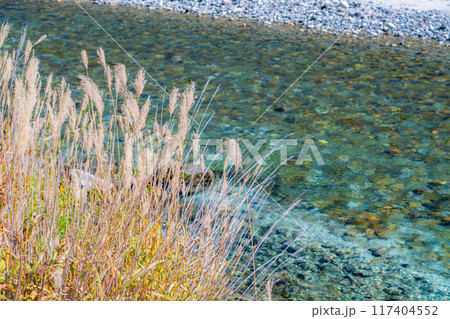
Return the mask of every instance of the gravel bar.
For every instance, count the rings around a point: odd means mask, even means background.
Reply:
[[[275,23],[300,25],[309,29],[317,29],[337,34],[344,32],[356,35],[361,34],[376,36],[387,33],[400,37],[420,37],[424,39],[433,39],[438,41],[442,44],[448,45],[450,41],[450,16],[447,12],[436,10],[417,10],[409,8],[391,8],[374,4],[370,1],[322,0],[190,0],[91,0],[97,4],[122,5],[122,6],[131,5],[153,9],[162,9],[202,15],[210,15],[218,17],[230,17],[255,20],[267,24]]]

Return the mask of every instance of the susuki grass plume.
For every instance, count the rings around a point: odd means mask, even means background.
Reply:
[[[146,86],[145,72],[141,69],[130,86],[125,65],[117,64],[112,72],[101,48],[97,50],[98,60],[89,58],[84,50],[81,54],[86,73],[80,76],[81,103],[77,108],[68,84],[62,79],[57,86],[50,75],[44,87],[39,72],[39,62],[33,52],[33,44],[29,42],[22,57],[3,49],[0,54],[0,103],[2,108],[0,126],[0,300],[217,300],[240,297],[236,289],[244,284],[238,278],[246,278],[255,252],[244,254],[252,243],[249,235],[251,220],[261,206],[258,201],[263,195],[262,186],[254,182],[261,174],[256,171],[237,174],[231,163],[242,171],[242,157],[236,140],[226,142],[227,164],[221,178],[205,165],[198,142],[199,136],[191,124],[190,111],[194,101],[195,86],[190,84],[181,94],[176,88],[170,96],[167,121],[153,119],[150,100],[141,98]],[[89,67],[103,67],[106,83],[105,92],[89,76]],[[3,24],[0,31],[0,51],[11,26]],[[113,115],[109,123],[104,123],[103,114],[112,102]],[[14,73],[14,69],[21,70],[19,75]]]

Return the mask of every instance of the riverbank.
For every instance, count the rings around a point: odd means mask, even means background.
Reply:
[[[448,114],[447,63],[450,59],[450,51],[436,42],[407,39],[403,45],[397,45],[402,39],[389,36],[351,38],[344,35],[256,124],[250,125],[337,37],[324,33],[299,31],[302,27],[276,24],[268,26],[243,20],[217,19],[161,10],[138,10],[134,7],[95,6],[90,2],[82,6],[165,88],[184,87],[193,81],[201,88],[209,77],[214,76],[204,95],[208,102],[221,82],[220,91],[216,94],[204,119],[211,118],[204,136],[212,139],[224,137],[248,139],[252,141],[280,139],[292,133],[300,147],[288,146],[288,156],[298,154],[305,136],[314,140],[326,165],[320,166],[314,161],[300,166],[291,161],[281,168],[274,182],[273,199],[264,206],[264,217],[270,215],[269,226],[285,209],[301,194],[303,203],[290,213],[302,227],[287,216],[261,249],[261,264],[286,249],[288,260],[274,275],[273,299],[334,300],[359,300],[370,294],[377,300],[450,300],[448,245],[449,193],[445,125]],[[0,4],[0,16],[17,26],[29,24],[28,35],[35,41],[45,32],[49,37],[35,49],[44,74],[53,73],[58,82],[62,77],[75,88],[79,83],[78,75],[85,72],[78,53],[85,48],[89,57],[89,73],[96,83],[104,83],[103,69],[98,63],[96,51],[100,46],[105,50],[108,63],[115,64],[125,60],[130,77],[140,70],[114,41],[72,1],[9,0]],[[148,79],[147,89],[152,98],[152,110],[161,108],[160,88]],[[313,238],[306,236],[293,248],[285,246],[301,232],[304,227]],[[13,39],[5,44],[11,50],[16,48],[20,39],[20,29],[11,30]],[[278,155],[267,164],[277,165]],[[105,114],[110,113],[110,106],[105,103]],[[345,272],[331,260],[330,256],[344,268]],[[296,254],[298,248],[305,249]]]
[[[390,1],[374,1],[318,0],[314,1],[300,0],[293,1],[283,0],[239,0],[235,1],[229,0],[216,1],[206,0],[173,1],[153,0],[92,0],[95,4],[124,5],[131,5],[153,9],[162,9],[202,15],[211,15],[215,17],[227,17],[248,19],[268,24],[275,23],[298,25],[310,29],[317,29],[335,34],[346,32],[355,35],[365,34],[376,36],[387,33],[400,37],[415,37],[438,40],[441,44],[450,43],[450,7],[446,10],[445,0],[435,0],[431,10],[423,10],[426,6],[417,6],[412,0],[400,5],[392,6]]]

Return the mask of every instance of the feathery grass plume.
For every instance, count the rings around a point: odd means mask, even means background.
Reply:
[[[24,60],[25,65],[28,61],[32,50],[33,45],[32,45],[31,41],[28,40],[25,48],[24,59]]]
[[[70,172],[70,176],[72,189],[72,195],[75,201],[75,202],[79,202],[81,199],[81,194],[82,190],[81,185],[78,174],[75,170],[71,170]]]
[[[101,64],[105,69],[107,65],[106,62],[105,55],[103,50],[100,46],[97,50],[97,52],[99,59],[100,64]]]
[[[124,149],[123,170],[123,174],[122,187],[127,190],[130,189],[132,181],[133,159],[133,151],[134,139],[128,136],[125,137]]]
[[[144,89],[145,85],[147,82],[147,80],[145,80],[145,71],[144,69],[140,69],[137,75],[133,84],[134,87],[138,98],[139,99]]]
[[[148,97],[146,101],[142,107],[139,113],[138,121],[137,121],[135,129],[137,131],[141,131],[145,126],[149,111],[151,106],[150,97]]]
[[[193,156],[193,160],[195,161],[199,160],[200,148],[200,136],[196,133],[194,133],[193,136],[192,144]]]
[[[155,163],[155,154],[154,154],[152,149],[147,148],[143,148],[143,149],[139,156],[138,163],[138,175],[137,179],[139,184],[149,180],[154,174],[156,170]]]
[[[156,136],[158,143],[161,143],[162,138],[163,134],[162,135],[162,130],[158,122],[159,121],[154,121],[153,124],[153,134]]]
[[[179,145],[179,140],[176,135],[174,136],[172,135],[170,130],[167,130],[164,135],[164,143],[158,163],[161,167],[162,172],[165,172],[174,166],[174,161],[173,157],[177,152]],[[163,126],[163,132],[164,130],[165,126],[164,128]]]
[[[179,116],[178,131],[177,135],[180,141],[183,143],[190,128],[189,112],[194,100],[195,84],[191,83],[182,94],[182,99],[181,106],[179,112]]]
[[[226,139],[223,144],[223,151],[230,160],[231,160],[235,167],[236,171],[243,168],[242,163],[242,154],[239,145],[238,141],[235,139]]]
[[[101,47],[97,49],[97,52],[99,59],[100,64],[103,66],[104,70],[104,75],[107,83],[108,89],[111,95],[112,95],[112,72],[110,66],[106,64],[106,61],[104,52],[102,48]]]
[[[1,94],[2,96],[6,93],[9,88],[10,81],[12,80],[12,74],[14,66],[14,63],[12,57],[8,56],[6,56],[2,59],[1,63],[0,68],[2,71],[2,73],[0,77],[1,90]],[[6,103],[5,99],[2,103]],[[2,104],[2,110],[3,108],[4,104],[3,106]]]
[[[29,91],[37,89],[38,82],[40,78],[39,71],[38,73],[39,65],[39,61],[38,59],[33,57],[34,58],[31,58],[27,66],[25,77],[25,82]],[[32,92],[35,93],[34,95],[38,92]]]
[[[9,33],[10,28],[10,24],[8,23],[3,23],[0,29],[0,49],[3,46],[4,42],[7,37]]]
[[[88,72],[88,58],[87,54],[85,50],[82,50],[81,52],[82,62],[85,68],[86,72]]]
[[[126,89],[126,67],[116,67],[117,91],[109,89],[111,106],[115,111],[111,124],[101,123],[104,104],[101,90],[88,76],[80,76],[80,108],[76,109],[69,85],[62,81],[58,88],[52,88],[52,75],[48,79],[45,87],[41,88],[37,59],[31,53],[29,60],[19,58],[15,76],[13,69],[16,56],[7,51],[1,51],[0,66],[2,116],[0,122],[0,298],[8,300],[213,300],[238,299],[242,293],[261,287],[265,280],[264,265],[252,272],[250,265],[263,240],[252,251],[250,220],[252,226],[263,206],[264,198],[260,172],[244,171],[245,179],[227,173],[227,161],[239,162],[239,152],[226,157],[222,179],[216,182],[212,177],[209,184],[199,182],[205,174],[214,175],[211,167],[207,166],[198,144],[200,136],[190,131],[189,118],[194,99],[194,85],[188,86],[183,93],[178,117],[173,117],[175,107],[162,117],[160,113],[150,115],[150,99],[142,104]],[[138,95],[143,94],[144,84],[143,76],[138,74],[135,88]],[[151,122],[154,136],[144,141],[146,121]],[[104,69],[108,70],[103,50],[98,49],[99,59]],[[129,102],[120,109],[118,104],[126,101],[128,95]],[[134,153],[138,154],[136,171]],[[10,27],[4,24],[2,33]],[[188,144],[192,137],[194,146]],[[190,159],[193,151],[195,162]]]
[[[114,68],[115,86],[116,94],[122,93],[122,91],[127,90],[127,78],[126,69],[125,65],[121,64],[116,64]]]
[[[78,132],[77,121],[78,117],[77,116],[77,112],[75,103],[69,103],[68,105],[69,117],[68,115],[69,123],[69,127],[72,133]]]
[[[24,59],[24,63],[25,65],[28,61],[33,48],[42,42],[46,39],[47,35],[42,35],[33,45],[29,40],[27,43],[26,49],[25,50]]]
[[[207,167],[206,168],[204,154],[201,154],[200,157],[200,167],[202,171],[206,171]]]
[[[103,151],[105,139],[104,136],[106,135],[104,134],[105,130],[104,126],[101,124],[99,124],[94,133],[93,132],[94,138],[93,138],[95,153],[97,158],[98,164],[98,168],[102,168],[102,162],[104,159],[104,155]]]
[[[52,94],[52,88],[53,74],[50,74],[47,79],[46,87],[45,88],[44,95],[48,97],[49,96]]]
[[[273,279],[269,279],[266,284],[266,289],[267,297],[268,301],[271,301],[272,299],[272,294],[274,282]]]
[[[110,66],[106,66],[105,70],[104,68],[104,73],[108,88],[109,91],[112,96],[112,72]]]
[[[33,47],[36,46],[42,42],[47,38],[47,35],[44,35],[40,37],[33,45]]]
[[[132,126],[138,121],[139,115],[139,109],[138,102],[134,97],[134,96],[131,92],[127,90],[123,90],[122,93],[124,97],[124,101],[123,105],[122,110],[125,116],[124,117],[129,125]]]
[[[28,148],[31,137],[31,127],[30,123],[35,104],[36,96],[30,95],[23,82],[21,79],[15,81],[15,92],[13,102],[15,106],[15,113],[14,117],[17,126],[15,130],[15,135],[14,140],[17,142],[13,145],[15,146],[16,154],[20,156],[25,154]]]
[[[104,110],[103,94],[102,93],[96,84],[89,78],[85,76],[81,75],[79,75],[80,81],[81,79],[80,87],[85,93],[87,97],[88,97],[92,104],[94,104],[97,110],[98,119],[99,123],[102,123],[102,118]]]
[[[179,98],[179,92],[178,88],[174,88],[171,93],[169,99],[169,112],[170,116],[172,116],[176,108],[176,104]]]

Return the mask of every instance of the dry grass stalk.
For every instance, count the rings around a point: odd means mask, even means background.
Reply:
[[[236,281],[247,271],[251,258],[243,255],[248,243],[248,215],[241,213],[243,204],[250,208],[262,193],[261,188],[244,186],[241,182],[231,179],[226,166],[221,180],[213,184],[212,178],[206,186],[201,175],[208,170],[198,146],[199,135],[194,136],[195,167],[191,171],[196,176],[187,176],[191,150],[186,144],[190,133],[189,112],[194,102],[195,86],[191,85],[182,93],[176,133],[172,117],[179,91],[174,90],[171,97],[169,122],[149,120],[150,100],[138,101],[146,82],[142,69],[134,81],[135,95],[128,91],[125,65],[116,65],[113,79],[102,49],[98,49],[99,60],[105,71],[108,89],[112,93],[111,84],[114,79],[116,95],[110,98],[117,103],[119,93],[124,99],[122,115],[113,118],[109,130],[102,122],[105,105],[100,88],[86,75],[80,75],[80,87],[84,95],[77,110],[67,84],[63,80],[57,89],[52,89],[52,75],[42,90],[38,69],[39,61],[31,55],[27,61],[23,60],[22,74],[14,75],[12,63],[14,57],[5,50],[0,55],[0,103],[3,109],[0,125],[0,283],[0,299],[17,300],[216,300],[231,298],[242,283]],[[147,126],[152,126],[155,137],[148,146],[136,137],[143,136]],[[115,130],[125,137],[123,145],[118,145],[119,155],[115,155]],[[10,27],[4,23],[0,31],[0,48]],[[239,151],[230,152],[228,157],[239,167]],[[87,54],[82,53],[82,62],[87,70]],[[237,145],[228,143],[230,151]],[[135,153],[139,155],[135,164]]]

